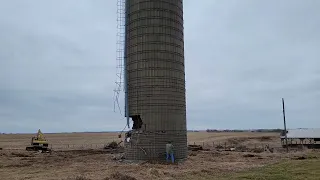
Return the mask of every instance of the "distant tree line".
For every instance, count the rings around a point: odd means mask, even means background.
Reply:
[[[262,129],[246,130],[239,130],[235,129],[231,130],[227,129],[223,130],[211,129],[207,129],[206,132],[278,132],[278,133],[282,132],[282,129]]]

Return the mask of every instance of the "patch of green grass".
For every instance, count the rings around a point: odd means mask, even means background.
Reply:
[[[203,170],[199,171],[197,170],[186,173],[182,176],[175,177],[175,179],[192,180],[196,179],[199,180],[320,180],[320,160],[319,155],[316,156],[312,154],[308,154],[310,155],[305,155],[303,159],[299,160],[297,157],[289,160],[284,160],[275,164],[272,164],[261,167],[238,172],[229,172],[231,173],[222,172],[218,173],[217,171]]]
[[[229,176],[225,176],[217,179],[226,180],[230,179],[245,180],[280,180],[278,179],[285,180],[318,180],[320,177],[320,160],[318,159],[307,159],[305,160],[290,160],[267,166],[249,171],[244,172],[240,172]]]

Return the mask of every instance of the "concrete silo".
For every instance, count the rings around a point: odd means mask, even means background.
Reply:
[[[133,123],[132,131],[130,135],[130,141],[125,144],[126,159],[133,160],[158,160],[165,159],[165,145],[168,141],[172,141],[175,148],[175,159],[183,159],[187,157],[186,105],[185,83],[184,48],[183,13],[183,0],[126,0],[125,31],[125,70],[127,98],[127,115],[132,119]]]

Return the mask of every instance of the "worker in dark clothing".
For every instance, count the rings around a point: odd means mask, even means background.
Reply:
[[[169,161],[169,157],[171,157],[172,164],[173,162],[174,164],[174,159],[173,146],[171,141],[169,141],[166,145],[166,160]]]

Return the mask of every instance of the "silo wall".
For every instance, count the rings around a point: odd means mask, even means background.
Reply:
[[[169,140],[173,142],[175,154],[177,159],[181,159],[186,158],[187,154],[186,107],[185,82],[184,49],[183,10],[183,4],[182,0],[126,0],[126,47],[125,51],[128,94],[128,100],[129,116],[133,119],[134,127],[130,143],[126,143],[126,159],[138,160],[164,159],[165,145]]]

